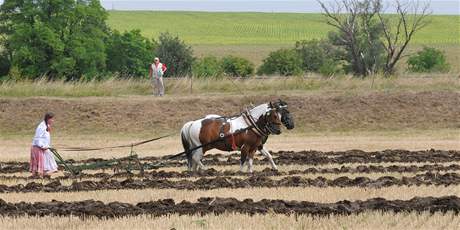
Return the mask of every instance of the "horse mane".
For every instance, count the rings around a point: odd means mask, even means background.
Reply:
[[[263,115],[268,111],[268,107],[269,107],[268,103],[264,103],[264,104],[259,105],[247,111],[249,112],[249,113],[253,118],[256,121]]]

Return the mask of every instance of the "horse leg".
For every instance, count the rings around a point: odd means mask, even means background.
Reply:
[[[276,165],[273,160],[272,155],[263,147],[259,149],[259,152],[265,156],[267,158],[268,158],[269,161],[272,167],[272,169],[277,170],[278,170]]]
[[[244,165],[246,162],[246,154],[245,156],[242,152],[240,160],[240,171],[243,172]]]
[[[244,165],[248,162],[247,159],[247,154],[248,154],[247,152],[248,150],[244,144],[241,149],[240,164],[240,171],[243,172],[244,170]]]
[[[199,150],[196,150],[192,157],[194,162],[197,167],[198,165],[198,169],[201,169],[205,170],[205,166],[202,164],[201,160],[203,156],[203,150],[201,149],[197,149]],[[196,169],[195,170],[196,172]]]
[[[256,150],[251,150],[248,154],[248,171],[249,173],[253,173],[253,160],[254,154]]]
[[[198,164],[193,160],[192,161],[192,173],[197,171]]]
[[[187,163],[188,171],[190,172],[192,171],[193,163],[192,157],[193,153],[189,153],[191,152],[187,153],[186,158],[187,156]]]

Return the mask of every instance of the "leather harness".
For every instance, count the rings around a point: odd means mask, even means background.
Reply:
[[[254,118],[247,109],[246,111],[241,114],[243,118],[246,123],[250,128],[249,129],[253,131],[256,135],[265,139],[267,138],[270,133],[265,131],[259,127],[258,126]],[[221,117],[222,123],[219,132],[219,136],[221,139],[225,137],[225,126],[230,123],[228,122],[228,118],[224,117]],[[235,137],[234,133],[232,133],[226,136],[231,137],[231,148],[232,150],[236,150],[239,148],[236,144]]]

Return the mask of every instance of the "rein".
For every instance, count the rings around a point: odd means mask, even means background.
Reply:
[[[167,135],[166,135],[150,139],[134,143],[130,144],[113,146],[96,148],[78,147],[68,147],[60,148],[60,151],[66,151],[70,152],[70,151],[74,152],[83,151],[94,151],[107,149],[126,148],[130,148],[144,144],[158,140],[175,135],[173,134],[169,134]]]

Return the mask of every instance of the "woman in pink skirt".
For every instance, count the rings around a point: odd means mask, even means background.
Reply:
[[[33,176],[37,176],[39,175],[43,177],[48,174],[57,171],[57,165],[52,154],[49,150],[51,144],[51,140],[50,135],[52,125],[54,121],[54,114],[49,112],[45,114],[44,120],[40,123],[36,129],[34,138],[32,143],[30,165],[30,170]]]

